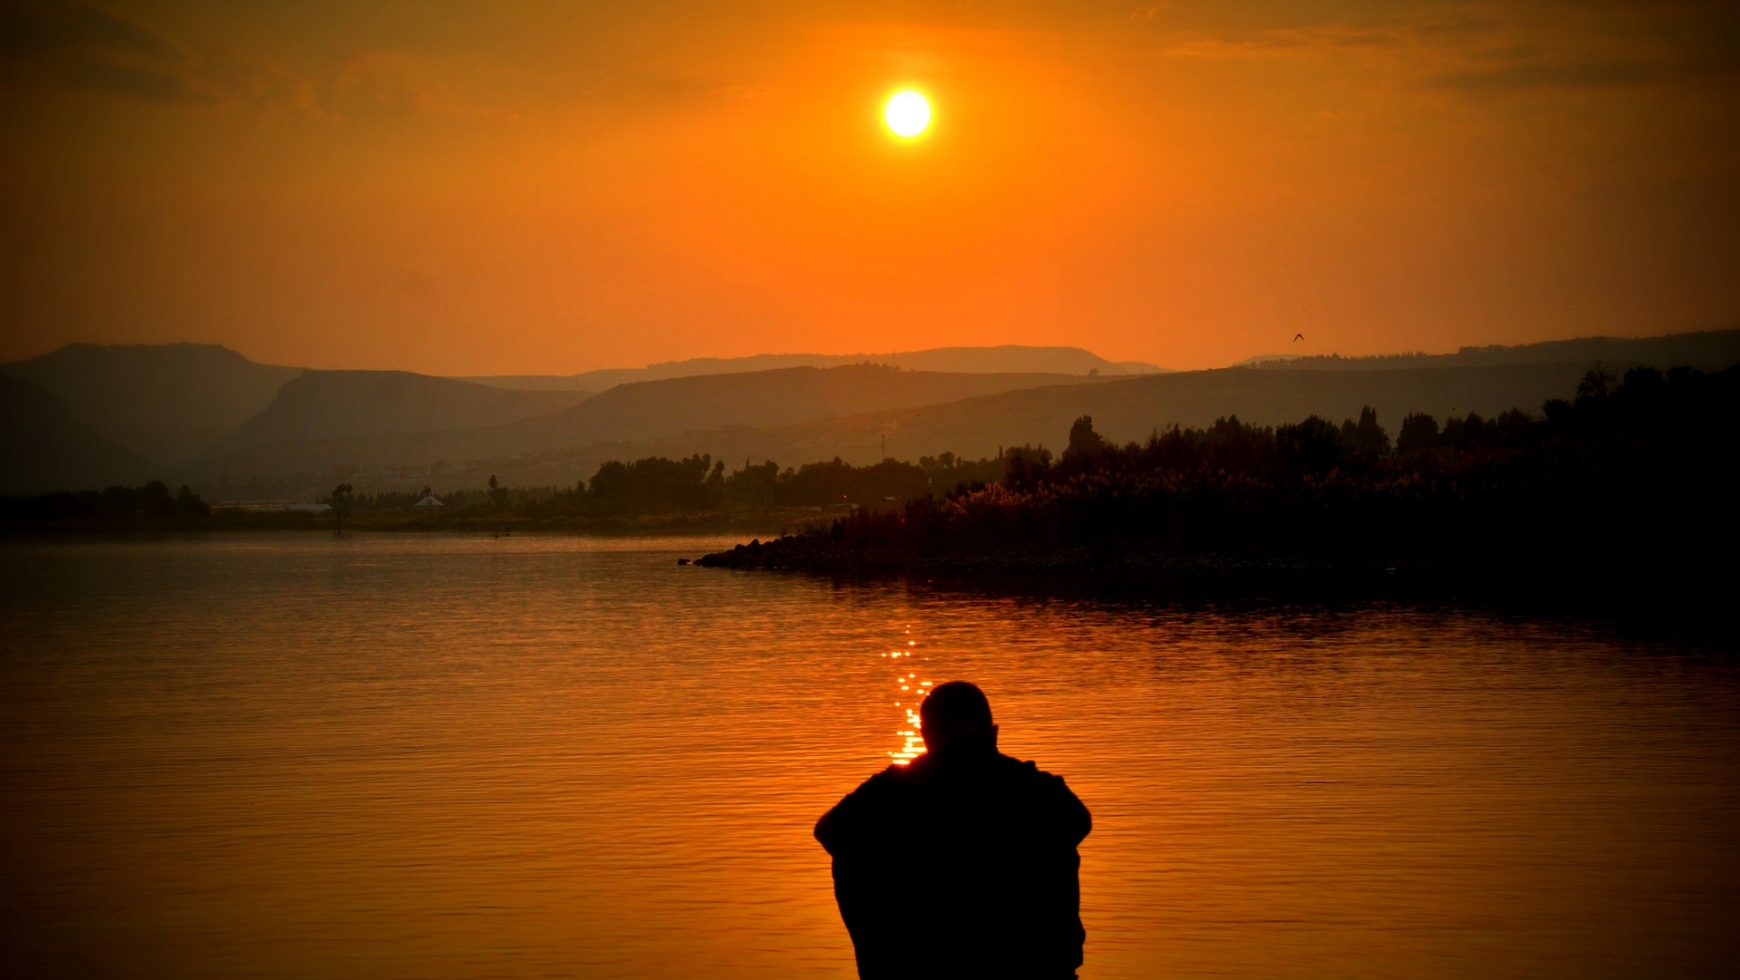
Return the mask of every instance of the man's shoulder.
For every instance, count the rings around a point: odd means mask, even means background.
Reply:
[[[947,769],[939,769],[929,757],[922,756],[908,765],[891,765],[865,780],[854,792],[874,795],[884,792],[897,792],[910,787],[919,787],[936,780],[949,778]],[[1040,769],[1036,762],[997,753],[989,768],[996,778],[1037,788],[1068,791],[1063,777]]]
[[[860,846],[876,838],[872,830],[879,822],[901,806],[901,787],[905,781],[902,767],[892,765],[865,780],[843,798],[818,821],[814,834],[831,853],[839,854],[841,849]]]
[[[1078,843],[1091,831],[1091,816],[1079,797],[1070,789],[1062,777],[1039,769],[1036,763],[1004,757],[1008,784],[1021,787],[1014,791],[1016,795],[1046,812],[1059,830],[1072,844]]]
[[[903,765],[892,764],[869,777],[862,785],[866,786],[895,784],[907,781],[911,778],[913,771],[910,765]]]
[[[1036,762],[1004,756],[1001,762],[1001,780],[1010,787],[1020,787],[1016,791],[1025,796],[1053,800],[1068,806],[1079,806],[1079,799],[1062,776],[1040,769]]]
[[[866,796],[873,797],[892,791],[896,791],[901,787],[911,782],[913,774],[908,766],[891,765],[867,778],[852,792],[852,796]]]
[[[1013,777],[1038,784],[1053,786],[1063,786],[1065,781],[1063,777],[1040,769],[1035,761],[1022,760],[999,753],[999,765],[1003,771]]]

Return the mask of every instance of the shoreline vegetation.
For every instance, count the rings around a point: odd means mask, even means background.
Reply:
[[[757,540],[697,559],[701,566],[861,575],[914,574],[959,579],[1034,576],[1181,592],[1381,592],[1403,594],[1486,594],[1582,599],[1642,594],[1699,602],[1717,597],[1729,577],[1719,570],[1734,552],[1736,524],[1728,475],[1740,400],[1740,367],[1709,374],[1687,369],[1635,368],[1619,378],[1599,370],[1587,373],[1572,399],[1551,399],[1536,416],[1514,408],[1495,418],[1406,416],[1393,440],[1370,409],[1338,425],[1316,417],[1269,429],[1225,417],[1206,429],[1170,429],[1122,446],[1106,443],[1085,416],[1076,421],[1060,460],[1016,458],[1002,479],[880,510],[866,510],[768,541]]]
[[[1407,415],[1392,435],[1371,409],[1338,424],[1313,416],[1291,425],[1253,427],[1230,415],[1203,429],[1168,428],[1141,443],[1111,444],[1094,431],[1091,416],[1077,418],[1060,457],[1042,446],[1007,447],[990,459],[968,460],[950,454],[857,467],[837,459],[793,468],[747,461],[735,473],[707,455],[608,462],[571,487],[509,488],[494,481],[477,490],[362,493],[342,482],[319,503],[208,504],[189,488],[164,485],[0,499],[0,533],[57,535],[250,531],[618,535],[754,535],[750,542],[694,560],[701,566],[865,576],[911,575],[981,584],[1017,578],[1068,588],[1157,590],[1183,594],[1322,593],[1604,595],[1632,592],[1714,595],[1724,577],[1703,570],[1733,553],[1736,520],[1726,489],[1740,401],[1740,366],[1709,374],[1686,368],[1588,372],[1571,398],[1549,400],[1537,414],[1513,409],[1496,417]]]
[[[262,530],[424,532],[428,531],[529,532],[600,534],[779,534],[853,511],[891,507],[953,487],[1000,479],[1018,459],[1049,460],[1049,450],[1024,446],[1006,449],[993,458],[970,461],[947,452],[912,463],[889,459],[873,465],[854,466],[838,459],[782,469],[774,461],[745,462],[738,471],[727,473],[725,462],[703,453],[676,460],[660,457],[601,463],[592,478],[568,487],[508,487],[491,478],[486,488],[439,493],[426,486],[415,492],[390,490],[368,493],[345,481],[317,501],[256,501],[245,503],[208,503],[186,485],[173,492],[165,483],[0,499],[0,533],[44,533]]]
[[[607,535],[688,534],[780,534],[859,509],[889,507],[945,488],[1002,477],[1009,463],[1024,454],[1049,458],[1048,450],[1016,446],[990,459],[967,461],[947,452],[911,463],[891,459],[869,466],[854,466],[837,459],[791,468],[767,460],[727,474],[725,462],[702,453],[676,460],[660,457],[602,463],[592,478],[568,487],[508,487],[491,477],[486,488],[439,493],[426,486],[419,491],[362,492],[350,482],[339,483],[318,501],[256,501],[245,503],[207,503],[186,484],[174,491],[158,480],[142,486],[0,498],[0,533],[100,533],[224,531],[234,530],[430,532],[438,531],[578,533]]]
[[[818,508],[764,508],[698,513],[658,513],[584,516],[568,515],[532,521],[517,513],[483,510],[433,514],[410,514],[393,511],[344,513],[340,529],[334,511],[308,509],[247,509],[208,505],[205,512],[115,512],[87,506],[88,497],[101,495],[89,492],[49,496],[75,498],[79,503],[70,515],[60,508],[31,508],[26,505],[42,498],[0,500],[0,536],[51,536],[260,532],[325,535],[363,533],[400,534],[474,533],[496,536],[559,534],[598,536],[696,536],[780,534],[822,518]],[[139,488],[119,488],[133,493],[146,488]]]

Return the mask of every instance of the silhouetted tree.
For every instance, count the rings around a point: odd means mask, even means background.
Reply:
[[[1278,426],[1275,432],[1276,449],[1284,466],[1294,473],[1316,477],[1325,475],[1339,463],[1342,453],[1342,446],[1337,427],[1313,414],[1299,424]]]
[[[210,507],[184,483],[179,489],[175,499],[175,513],[178,518],[202,518],[208,516],[210,512]]]
[[[1351,420],[1344,422],[1342,429],[1343,440],[1355,453],[1370,457],[1383,456],[1390,452],[1390,439],[1387,433],[1378,423],[1375,409],[1366,405],[1361,411],[1357,424]]]
[[[1565,399],[1551,399],[1543,404],[1543,413],[1550,426],[1557,429],[1565,429],[1571,426],[1575,413],[1573,405]]]
[[[1580,406],[1584,403],[1604,400],[1613,392],[1617,380],[1614,375],[1603,367],[1598,366],[1588,371],[1578,385],[1576,392],[1576,399]]]
[[[1437,448],[1440,443],[1440,432],[1438,422],[1431,414],[1411,413],[1404,418],[1395,448],[1400,453],[1410,453]]]
[[[653,510],[696,511],[718,506],[724,483],[722,467],[715,467],[709,454],[698,454],[681,460],[672,460],[662,457],[643,458],[626,464],[619,461],[609,461],[601,465],[591,481],[585,499],[588,508],[607,513],[643,512]]]
[[[345,482],[335,486],[328,499],[328,503],[332,508],[335,519],[335,534],[342,534],[343,523],[346,512],[350,509],[354,496],[354,488],[352,484]]]
[[[1094,430],[1092,417],[1084,414],[1073,423],[1069,433],[1068,444],[1061,459],[1066,463],[1074,463],[1092,458],[1107,447],[1107,441]]]
[[[1662,372],[1652,367],[1640,366],[1626,370],[1618,393],[1631,400],[1649,400],[1657,398],[1664,392],[1667,384]]]
[[[737,504],[752,506],[771,506],[775,501],[779,482],[780,470],[777,462],[769,461],[753,466],[746,460],[743,469],[726,477],[723,489],[726,498]]]
[[[1529,440],[1531,432],[1535,425],[1535,420],[1523,411],[1513,408],[1501,413],[1493,424],[1499,443],[1509,446],[1520,446]]]
[[[1441,442],[1454,450],[1466,451],[1482,447],[1488,444],[1492,426],[1477,413],[1471,412],[1464,417],[1452,417],[1447,419],[1444,425]]]
[[[1007,448],[1003,453],[1004,469],[1004,482],[1013,488],[1030,488],[1046,478],[1051,469],[1052,453],[1043,446],[1032,447],[1024,446]]]

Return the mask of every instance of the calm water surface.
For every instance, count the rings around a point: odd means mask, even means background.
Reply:
[[[972,678],[989,692],[1007,751],[1065,776],[1096,816],[1081,867],[1088,945],[1083,977],[1718,976],[1740,963],[1740,665],[1726,648],[1621,635],[1594,626],[1405,607],[1205,609],[950,594],[902,584],[840,586],[805,578],[676,567],[717,541],[404,536],[0,542],[0,858],[6,975],[229,977],[851,977],[851,953],[811,825],[844,792],[909,747],[907,713],[925,682]],[[924,840],[912,839],[911,881],[923,887]]]

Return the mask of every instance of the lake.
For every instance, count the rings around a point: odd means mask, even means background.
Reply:
[[[1192,606],[952,592],[911,583],[844,584],[798,576],[678,567],[727,540],[281,535],[0,541],[0,777],[3,781],[5,971],[9,976],[338,977],[853,977],[851,947],[833,904],[827,857],[810,835],[814,820],[854,785],[910,748],[906,713],[927,682],[970,678],[989,693],[1006,751],[1065,777],[1095,815],[1081,870],[1087,978],[1725,976],[1740,959],[1740,665],[1730,644],[1584,620],[1532,618],[1450,606]],[[924,840],[912,840],[911,880],[924,881]]]

